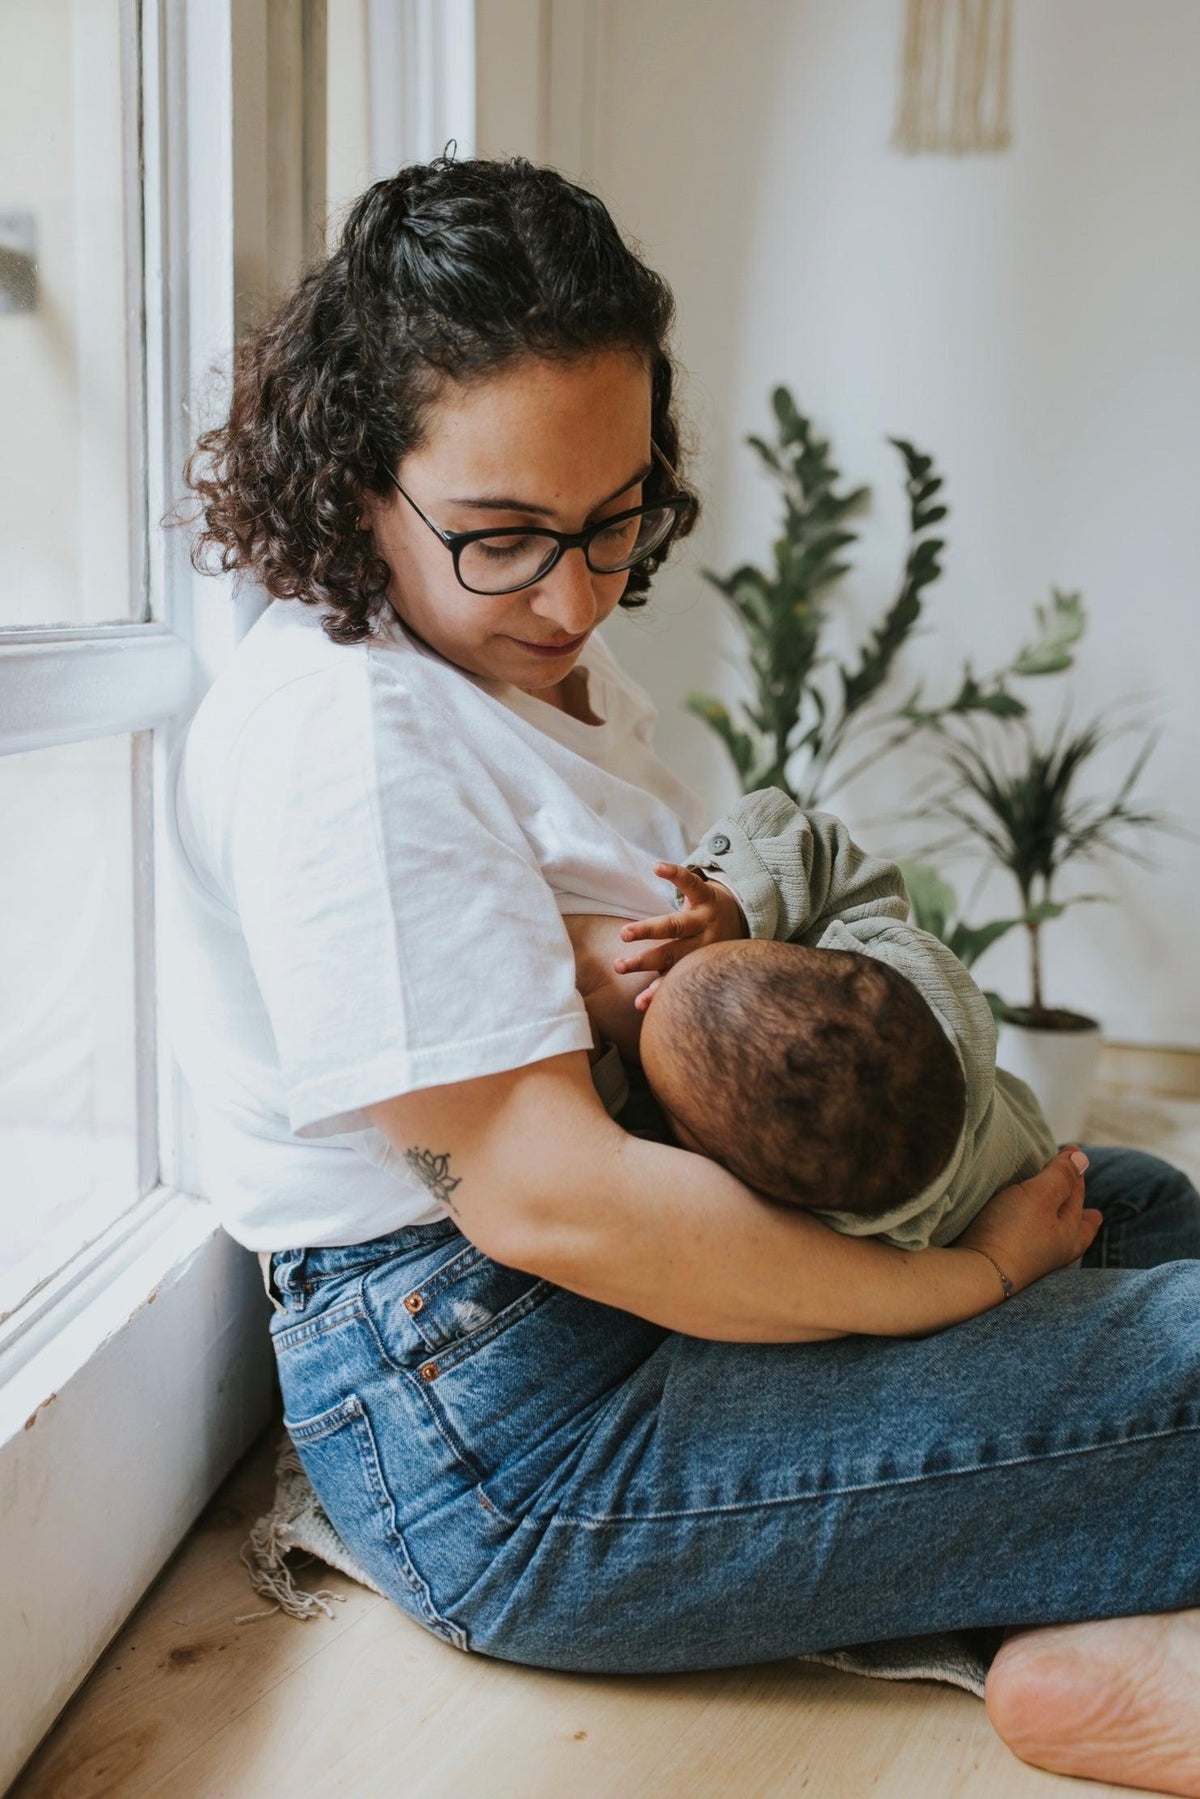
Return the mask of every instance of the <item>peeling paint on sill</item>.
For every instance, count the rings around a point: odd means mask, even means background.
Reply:
[[[34,1411],[26,1420],[23,1429],[28,1430],[34,1426],[41,1411],[58,1397],[56,1390],[39,1404]]]

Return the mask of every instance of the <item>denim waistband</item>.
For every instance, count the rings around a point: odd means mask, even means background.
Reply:
[[[299,1247],[258,1253],[266,1294],[277,1312],[295,1309],[318,1282],[374,1264],[391,1256],[426,1247],[462,1234],[453,1219],[446,1218],[404,1227],[370,1240],[346,1245]]]

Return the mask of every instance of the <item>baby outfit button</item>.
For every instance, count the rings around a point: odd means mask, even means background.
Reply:
[[[418,1293],[414,1293],[405,1297],[403,1302],[410,1313],[418,1313],[423,1307],[424,1302],[422,1296]]]
[[[712,848],[715,854],[723,854],[729,851],[731,847],[730,839],[726,836],[721,834],[716,836],[712,840]]]

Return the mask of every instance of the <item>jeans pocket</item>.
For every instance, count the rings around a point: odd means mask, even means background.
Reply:
[[[412,1563],[397,1521],[396,1505],[386,1481],[369,1412],[356,1392],[350,1392],[337,1404],[309,1418],[294,1419],[284,1416],[285,1427],[313,1488],[336,1533],[378,1588],[431,1632],[462,1651],[469,1648],[465,1630],[438,1612],[427,1584]]]
[[[558,1291],[553,1282],[494,1261],[473,1245],[467,1244],[451,1256],[424,1268],[400,1261],[381,1264],[364,1276],[361,1301],[385,1355],[398,1367],[415,1368],[426,1383],[465,1361]]]

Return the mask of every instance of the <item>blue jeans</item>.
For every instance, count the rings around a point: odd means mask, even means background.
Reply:
[[[289,1433],[328,1516],[360,1565],[401,1608],[452,1646],[530,1665],[599,1673],[683,1670],[759,1662],[842,1645],[934,1632],[1157,1612],[1200,1602],[1200,1198],[1181,1172],[1140,1151],[1092,1148],[1086,1194],[1107,1220],[1081,1267],[1052,1275],[979,1318],[918,1341],[857,1336],[811,1344],[729,1344],[676,1333],[487,1258],[449,1221],[405,1228],[363,1245],[277,1251],[270,1264],[283,1307],[270,1321]]]

